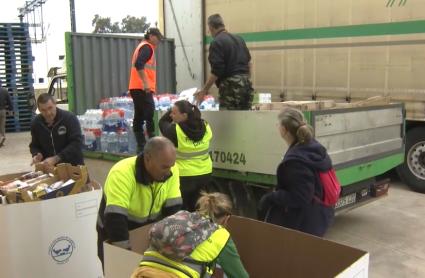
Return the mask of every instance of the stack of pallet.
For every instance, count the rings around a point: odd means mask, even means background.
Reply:
[[[347,103],[348,102],[341,103],[337,103],[333,100],[322,100],[300,101],[293,101],[275,102],[259,104],[255,105],[255,110],[280,110],[286,107],[290,107],[298,109],[304,111],[312,111],[329,109],[346,108],[350,108],[370,106],[374,106],[385,105],[390,103],[390,98],[386,96],[375,96],[373,97],[359,101]]]
[[[25,131],[30,129],[30,124],[34,114],[33,110],[34,104],[34,92],[32,74],[32,59],[31,43],[28,31],[28,25],[21,23],[0,23],[0,78],[3,87],[7,88],[11,96],[12,101],[14,105],[14,115],[7,118],[6,123],[6,131],[10,132]]]

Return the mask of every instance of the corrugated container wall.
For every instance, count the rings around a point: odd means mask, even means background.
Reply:
[[[175,52],[175,48],[174,39],[164,39],[161,43],[156,50],[157,72],[157,92],[160,94],[167,93],[176,94],[176,71]]]
[[[83,114],[87,109],[96,108],[101,99],[116,96],[120,96],[128,91],[128,85],[131,61],[131,57],[135,48],[143,37],[124,35],[70,33],[66,33],[67,76],[68,82],[68,91],[69,109],[77,114]],[[157,85],[159,93],[175,93],[175,81],[174,40],[164,40],[156,50],[157,60],[157,72],[161,72],[158,76],[158,83]]]

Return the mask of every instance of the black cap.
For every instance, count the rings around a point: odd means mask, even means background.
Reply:
[[[145,34],[147,36],[153,35],[158,37],[159,40],[162,40],[164,37],[158,28],[151,27],[150,29],[149,27]]]

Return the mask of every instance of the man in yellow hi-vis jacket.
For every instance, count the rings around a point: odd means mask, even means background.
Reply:
[[[98,245],[99,257],[103,262],[103,241],[108,240],[113,244],[120,247],[130,249],[129,240],[129,231],[161,219],[178,211],[181,207],[182,201],[181,197],[178,167],[175,165],[176,151],[172,142],[163,137],[154,137],[148,141],[144,148],[144,152],[136,156],[122,160],[113,166],[108,175],[104,188],[104,194],[99,212],[99,216],[97,228],[99,234]]]

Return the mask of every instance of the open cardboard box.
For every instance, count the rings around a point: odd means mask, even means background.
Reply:
[[[369,254],[364,251],[299,232],[273,225],[242,217],[232,216],[228,229],[235,242],[244,265],[250,276],[254,278],[299,277],[354,277],[359,278],[368,277]],[[144,250],[148,247],[148,233],[150,226],[145,226],[130,232],[130,240],[133,250],[131,251],[119,248],[108,243],[104,242],[105,262],[105,278],[114,278],[129,277],[140,261]]]
[[[38,202],[29,202],[14,204],[0,205],[0,225],[2,229],[0,240],[0,277],[20,278],[25,277],[60,277],[64,278],[87,277],[99,278],[103,277],[100,261],[97,256],[97,238],[96,225],[98,209],[102,195],[101,185],[93,180],[83,186],[80,193]]]
[[[42,166],[42,164],[37,164],[35,168],[36,171],[42,171],[45,173],[49,173],[54,175],[44,179],[40,179],[30,187],[15,192],[11,191],[6,194],[7,199],[9,203],[16,203],[34,201],[41,199],[49,199],[64,196],[75,194],[81,192],[88,180],[88,172],[86,166],[73,166],[70,164],[63,163],[56,166],[53,171]],[[58,181],[66,181],[72,179],[76,182],[53,191],[39,198],[30,197],[27,191],[35,189],[40,184],[45,184],[50,185]],[[3,181],[3,185],[9,182],[20,178],[24,173],[17,173],[0,176],[0,181]]]

